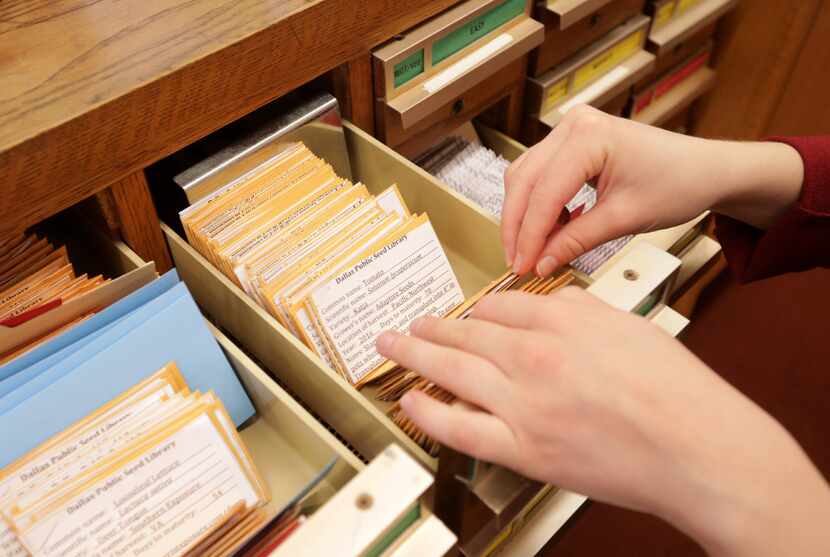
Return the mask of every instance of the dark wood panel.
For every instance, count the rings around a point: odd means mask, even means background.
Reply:
[[[120,223],[120,233],[126,243],[145,261],[155,261],[157,271],[162,274],[172,268],[172,260],[165,240],[161,230],[159,221],[143,170],[128,176],[117,183],[110,188],[113,204]]]
[[[363,54],[357,58],[339,67],[333,71],[333,78],[334,92],[339,102],[343,116],[368,133],[375,134],[375,119],[374,112],[375,102],[372,61],[370,54]]]
[[[766,131],[766,135],[789,135],[830,134],[830,76],[830,6],[825,1],[816,15],[812,29],[805,43],[776,110]]]
[[[364,54],[379,43],[452,5],[456,0],[319,0],[312,2],[301,0],[159,0],[155,2],[120,2],[116,0],[69,0],[59,3],[8,0],[0,5],[0,75],[4,75],[0,102],[0,233],[24,228],[100,190],[331,69]]]
[[[693,131],[697,136],[757,139],[764,135],[784,93],[795,63],[804,45],[817,13],[823,2],[819,0],[805,0],[798,2],[781,2],[777,0],[753,0],[741,2],[733,13],[725,18],[717,34],[719,39],[715,59],[719,80],[718,86],[702,102],[696,116]]]

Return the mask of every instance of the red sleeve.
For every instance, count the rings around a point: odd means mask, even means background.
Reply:
[[[731,218],[719,215],[717,219],[717,233],[731,268],[740,281],[747,282],[780,274],[807,270],[818,267],[830,267],[830,135],[821,137],[773,138],[768,140],[782,142],[794,147],[800,154],[805,164],[805,179],[799,202],[766,231],[760,230]]]

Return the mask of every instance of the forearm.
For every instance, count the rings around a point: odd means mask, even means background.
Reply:
[[[830,514],[830,487],[791,435],[772,418],[749,402],[724,405],[722,413],[717,410],[719,399],[731,398],[728,393],[713,393],[714,406],[700,421],[704,422],[696,433],[693,425],[691,435],[680,435],[669,443],[679,442],[675,454],[680,457],[674,468],[673,487],[663,492],[674,495],[662,499],[658,513],[699,542],[712,557],[777,557],[783,555],[798,555],[802,557],[817,557],[830,554],[830,530],[827,526],[827,518]]]
[[[761,229],[767,229],[798,201],[804,180],[804,164],[798,152],[787,144],[772,142],[727,142],[717,141],[710,144],[718,175],[715,184],[714,211]]]

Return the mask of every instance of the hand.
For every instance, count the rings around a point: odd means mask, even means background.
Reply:
[[[579,106],[572,109],[549,135],[513,163],[505,174],[506,195],[502,215],[502,238],[508,263],[520,275],[534,269],[541,275],[547,275],[587,251],[609,240],[629,234],[669,227],[689,221],[708,209],[714,209],[764,229],[797,200],[803,180],[803,161],[793,148],[781,143],[744,143],[706,140],[682,135],[611,116],[586,106]],[[585,183],[595,182],[598,192],[598,202],[595,208],[563,226],[557,223],[565,205]]]
[[[830,534],[824,523],[830,509],[829,488],[795,442],[779,424],[705,366],[683,346],[643,318],[613,309],[579,288],[567,288],[546,298],[514,292],[484,298],[468,320],[420,319],[412,324],[411,336],[387,332],[377,340],[379,353],[419,373],[468,402],[445,405],[417,391],[401,399],[402,408],[421,429],[442,443],[483,460],[506,466],[527,476],[585,494],[599,500],[662,516],[693,537],[714,555],[825,555],[830,545]]]

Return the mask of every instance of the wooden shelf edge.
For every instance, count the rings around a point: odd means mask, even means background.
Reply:
[[[546,10],[557,16],[559,20],[559,29],[564,30],[611,2],[611,0],[547,0],[545,6]]]
[[[658,54],[669,51],[679,43],[707,25],[718,19],[736,6],[739,0],[709,0],[701,3],[657,30],[651,32],[648,41],[650,46]]]
[[[654,126],[659,126],[672,118],[705,94],[714,86],[716,79],[716,71],[708,67],[703,67],[675,88],[641,112],[633,116],[631,120]]]

